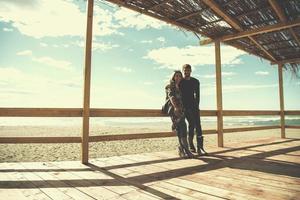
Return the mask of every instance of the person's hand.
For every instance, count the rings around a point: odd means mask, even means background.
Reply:
[[[182,111],[179,107],[175,107],[174,110],[175,115],[178,117],[180,117],[182,112]]]

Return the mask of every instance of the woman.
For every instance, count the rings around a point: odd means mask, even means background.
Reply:
[[[182,75],[181,71],[174,71],[174,73],[171,79],[169,84],[166,87],[167,98],[169,98],[171,103],[172,108],[170,114],[169,112],[172,122],[172,130],[175,131],[178,137],[179,141],[179,146],[178,148],[179,152],[179,156],[185,158],[193,158],[193,154],[190,151],[188,147],[187,138],[187,126],[185,122],[184,112],[183,107],[180,89],[179,88],[179,84],[182,79]]]

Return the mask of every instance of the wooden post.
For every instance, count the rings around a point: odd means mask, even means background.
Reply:
[[[83,115],[82,137],[81,154],[81,161],[84,165],[88,163],[89,153],[89,141],[88,143],[89,135],[89,128],[90,106],[90,92],[91,70],[91,59],[92,49],[91,51],[92,45],[92,34],[93,14],[93,10],[94,0],[88,0],[87,9],[87,23],[86,36],[85,57],[84,79],[84,90]]]
[[[285,121],[284,106],[284,102],[283,85],[283,77],[282,72],[283,64],[278,64],[278,68],[279,82],[279,89],[280,105],[280,110],[281,126],[281,138],[285,138]]]
[[[221,60],[220,45],[220,41],[216,41],[215,44],[215,53],[216,71],[216,83],[217,109],[217,124],[218,142],[218,147],[222,147],[224,146],[223,141],[223,115],[222,96],[222,84],[221,65]]]

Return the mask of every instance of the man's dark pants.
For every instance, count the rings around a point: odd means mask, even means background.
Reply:
[[[198,147],[200,145],[199,142],[203,143],[201,122],[200,121],[199,109],[195,107],[196,108],[185,108],[185,112],[186,118],[188,122],[188,129],[189,141],[193,141],[194,133],[195,128],[196,130],[197,143]]]

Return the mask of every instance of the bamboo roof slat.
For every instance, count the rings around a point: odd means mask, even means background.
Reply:
[[[222,39],[223,42],[236,48],[241,49],[249,53],[268,60],[272,62],[276,60],[281,63],[291,60],[290,52],[286,51],[280,51],[273,48],[300,47],[299,39],[300,35],[300,0],[281,1],[277,0],[189,0],[185,1],[179,0],[126,0],[105,0],[107,1],[130,9],[187,30],[204,36],[211,39],[211,41]],[[300,63],[285,63],[290,65],[292,69],[300,67]],[[300,55],[295,54],[292,61],[299,59]],[[292,42],[284,42],[290,40]]]

